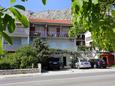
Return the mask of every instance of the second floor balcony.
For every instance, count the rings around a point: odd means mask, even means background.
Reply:
[[[33,37],[38,37],[36,36],[43,37],[62,37],[67,38],[68,37],[68,33],[66,32],[51,32],[39,31],[30,31],[30,36]]]
[[[27,28],[16,28],[14,32],[11,34],[7,32],[9,35],[19,37],[28,37],[29,35],[29,29]]]

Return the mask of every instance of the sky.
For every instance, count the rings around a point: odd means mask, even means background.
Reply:
[[[42,0],[28,0],[28,1],[23,3],[23,2],[20,1],[22,0],[16,0],[18,1],[14,4],[20,4],[26,7],[27,10],[36,11],[50,10],[55,10],[66,9],[71,7],[71,0],[47,0],[47,4],[45,6],[42,4]],[[11,1],[9,0],[0,0],[0,5],[4,7],[9,7],[12,5],[8,3]]]

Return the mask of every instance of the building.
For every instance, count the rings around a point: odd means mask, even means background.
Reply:
[[[30,43],[32,42],[34,38],[38,36],[42,38],[43,40],[47,41],[48,44],[50,48],[55,48],[60,49],[64,50],[62,49],[68,50],[77,51],[76,43],[76,39],[75,38],[71,38],[68,36],[68,32],[70,28],[72,25],[71,26],[71,21],[69,20],[53,20],[45,19],[47,20],[41,19],[30,19],[30,24],[31,22],[30,27]]]
[[[87,34],[83,33],[79,36],[76,38],[70,38],[68,35],[68,31],[72,25],[71,20],[72,16],[71,15],[71,9],[65,9],[63,10],[51,10],[36,12],[26,11],[28,10],[24,11],[19,10],[20,12],[29,18],[30,22],[30,27],[25,29],[20,23],[17,23],[15,32],[14,33],[10,35],[12,37],[13,41],[13,45],[10,45],[3,40],[3,48],[8,51],[14,51],[21,46],[28,44],[31,44],[34,38],[38,36],[39,36],[44,40],[46,40],[49,45],[49,47],[53,48],[62,49],[73,51],[77,51],[77,46],[82,45],[88,45],[88,41],[87,43],[88,38],[86,38],[87,36]]]
[[[89,31],[85,31],[87,32],[82,33],[76,37],[76,45],[79,46],[91,47],[91,45],[92,41],[93,41],[91,37],[91,33]]]
[[[91,47],[91,44],[93,40],[92,40],[91,36],[91,32],[87,31],[84,33],[85,37],[85,46],[90,47]]]
[[[27,28],[23,28],[25,27],[21,24],[17,22],[16,24],[16,28],[14,32],[14,33],[11,34],[6,31],[11,37],[13,42],[13,44],[11,45],[3,39],[3,42],[2,40],[3,43],[2,42],[3,47],[4,50],[12,52],[17,51],[15,50],[22,46],[24,46],[28,44],[29,44],[29,27]]]
[[[73,52],[77,51],[76,40],[76,38],[71,38],[68,36],[68,32],[70,28],[72,25],[71,26],[71,21],[69,20],[58,20],[42,19],[30,19],[30,43],[32,42],[34,38],[39,37],[43,40],[47,41],[48,44],[50,48],[60,49],[62,50],[66,50],[73,51]],[[62,63],[63,63],[64,66],[69,66],[70,64],[70,60],[71,62],[70,56],[69,54],[65,54],[65,56],[62,55],[62,53],[58,53],[58,54],[51,55],[54,57],[60,58]]]
[[[2,38],[2,43],[3,49],[7,51],[12,52],[16,51],[16,49],[21,48],[19,47],[24,46],[28,44],[29,44],[29,31],[30,27],[26,28],[19,22],[16,22],[16,27],[15,31],[11,34],[9,33],[8,32],[9,31],[6,31],[8,35],[9,34],[9,36],[11,36],[13,43],[12,45],[11,45],[3,39]],[[30,12],[26,10],[27,11],[17,10],[22,14],[23,14],[28,17],[30,16]],[[10,13],[12,12],[7,12],[10,14],[12,15],[10,16],[14,16]]]
[[[30,27],[26,28],[24,28],[24,26],[22,24],[18,23],[16,25],[16,29],[13,34],[11,34],[7,33],[12,37],[13,43],[13,45],[9,45],[4,39],[3,42],[3,48],[8,51],[14,51],[18,48],[25,45],[30,44],[31,44],[33,40],[35,37],[39,37],[44,40],[47,41],[48,44],[50,48],[63,49],[61,50],[65,49],[63,50],[77,51],[77,46],[85,46],[90,47],[90,43],[92,42],[91,37],[91,33],[88,31],[84,33],[82,33],[78,36],[76,38],[74,37],[70,37],[68,36],[68,32],[70,28],[72,25],[70,20],[58,20],[42,19],[30,19]]]
[[[85,45],[86,38],[84,37],[86,37],[84,33],[80,35],[81,36],[77,38],[73,37],[69,37],[68,34],[68,32],[70,28],[71,27],[72,27],[71,21],[69,20],[62,20],[40,19],[35,19],[31,18],[29,19],[30,21],[30,26],[29,28],[25,28],[21,25],[23,24],[17,23],[16,26],[17,26],[15,32],[13,34],[9,34],[8,32],[8,34],[12,37],[13,43],[14,44],[10,45],[4,40],[3,41],[3,48],[7,51],[13,52],[20,47],[28,44],[31,44],[33,40],[37,37],[39,37],[43,40],[46,41],[50,48],[60,49],[63,50],[67,50],[72,52],[76,52],[77,51],[77,47],[78,45],[76,44],[80,44]],[[65,56],[62,57],[62,56],[62,54],[58,54],[57,57],[61,57],[62,63],[63,61],[64,66],[69,66],[71,61],[72,57],[71,55],[66,53]],[[78,43],[78,39],[79,41],[81,43]]]

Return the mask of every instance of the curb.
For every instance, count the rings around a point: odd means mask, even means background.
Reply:
[[[45,76],[58,75],[72,74],[77,74],[82,73],[80,74],[87,73],[95,73],[102,72],[100,73],[105,72],[110,72],[114,71],[115,73],[115,68],[110,68],[108,69],[89,69],[83,70],[85,69],[78,69],[80,70],[76,69],[72,69],[64,71],[50,71],[46,73],[33,73],[25,74],[21,74],[7,75],[0,75],[0,79],[8,78],[21,77],[34,76],[40,75],[41,76]]]

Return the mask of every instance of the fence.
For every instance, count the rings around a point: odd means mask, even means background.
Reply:
[[[14,69],[4,70],[0,70],[0,75],[6,75],[17,74],[21,74],[34,73],[41,73],[41,64],[38,64],[38,68],[34,68],[26,69]]]

